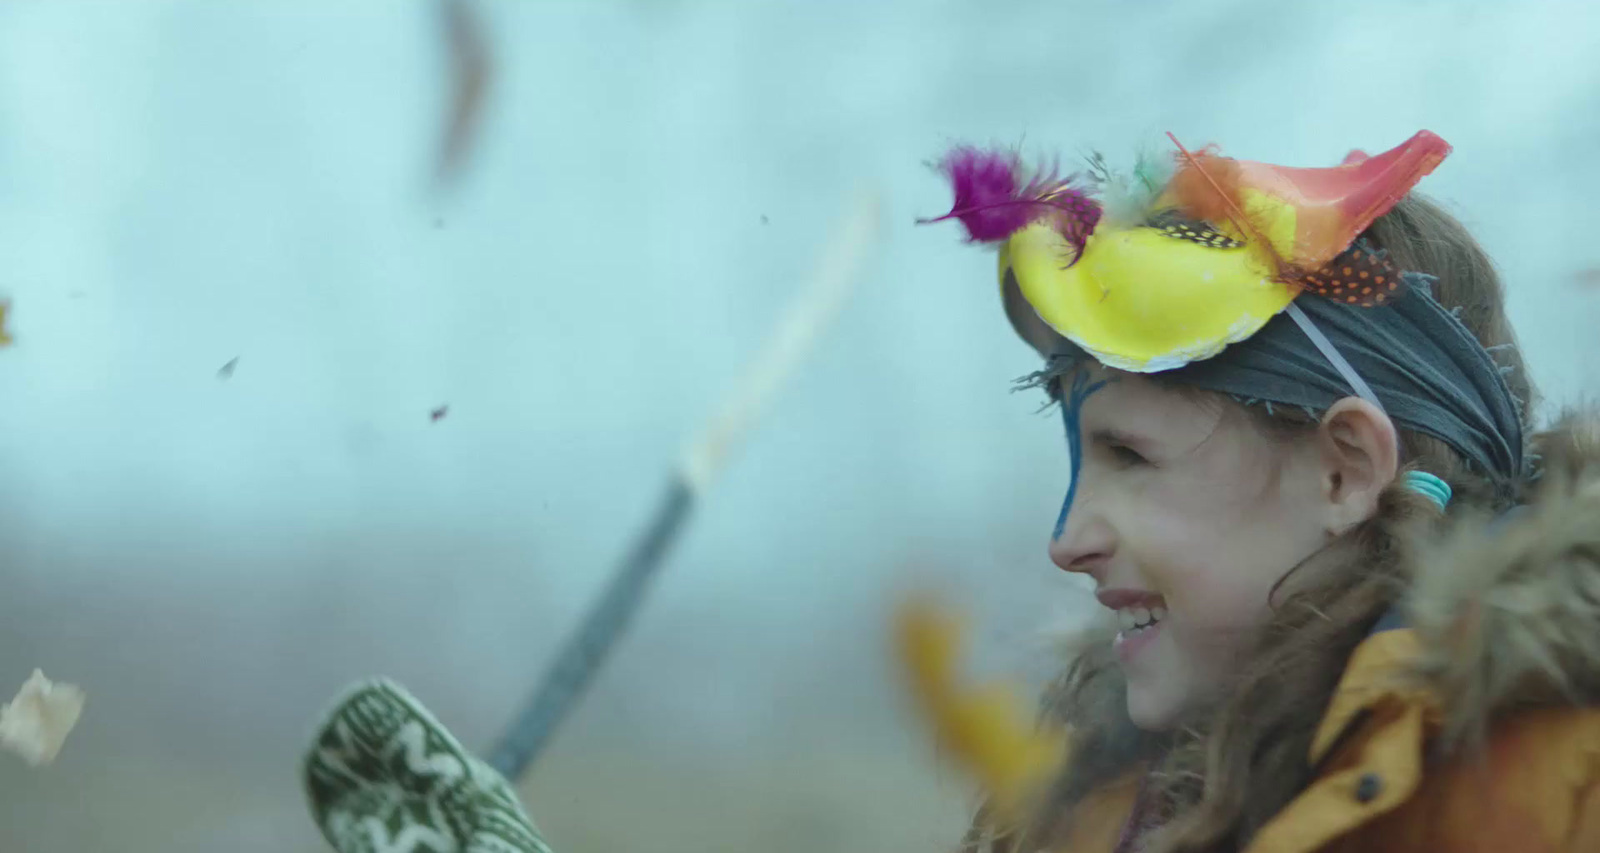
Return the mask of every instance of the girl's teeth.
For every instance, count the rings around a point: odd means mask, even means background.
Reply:
[[[1117,615],[1119,626],[1124,633],[1142,629],[1158,622],[1166,616],[1167,612],[1164,607],[1147,608],[1135,606],[1118,610]]]

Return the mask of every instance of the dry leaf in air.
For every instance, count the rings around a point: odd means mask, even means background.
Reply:
[[[441,0],[444,36],[449,57],[450,95],[442,142],[436,167],[436,179],[441,187],[452,182],[463,167],[480,123],[484,101],[493,75],[493,65],[484,24],[470,0]]]
[[[956,671],[960,647],[960,627],[955,617],[927,598],[905,601],[898,614],[896,629],[901,664],[907,675],[919,710],[932,725],[939,741],[984,787],[1000,817],[1011,821],[1019,818],[1059,764],[1065,744],[1060,733],[1035,729],[1018,698],[1005,685],[971,686],[962,683]]]
[[[84,691],[72,685],[51,683],[37,668],[12,701],[0,707],[0,747],[15,753],[35,767],[52,762],[81,714],[84,701]]]

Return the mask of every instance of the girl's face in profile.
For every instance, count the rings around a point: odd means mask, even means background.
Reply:
[[[1078,429],[1080,457],[1072,461],[1075,481],[1048,552],[1060,568],[1092,576],[1100,602],[1117,613],[1121,627],[1114,644],[1128,683],[1128,709],[1133,723],[1148,730],[1166,730],[1215,694],[1269,615],[1269,595],[1280,578],[1319,548],[1327,539],[1327,478],[1317,442],[1271,439],[1232,406],[1211,404],[1159,386],[1143,377],[1091,365],[1059,380],[1067,432]]]

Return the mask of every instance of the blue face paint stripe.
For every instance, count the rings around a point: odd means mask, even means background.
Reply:
[[[1103,388],[1108,380],[1103,380],[1090,384],[1086,375],[1081,371],[1074,374],[1070,390],[1064,397],[1061,404],[1071,466],[1071,475],[1068,489],[1052,537],[1052,541],[1059,540],[1063,533],[1075,496],[1082,467],[1081,408],[1089,396]]]

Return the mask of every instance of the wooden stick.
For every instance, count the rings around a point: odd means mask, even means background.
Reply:
[[[615,571],[600,598],[556,657],[555,662],[489,757],[489,764],[510,780],[519,780],[542,752],[557,727],[583,693],[636,612],[650,583],[695,506],[724,468],[733,450],[746,438],[773,397],[842,308],[871,255],[878,238],[881,203],[876,194],[863,194],[825,250],[815,276],[799,294],[761,353],[715,417],[688,444],[646,531]]]

